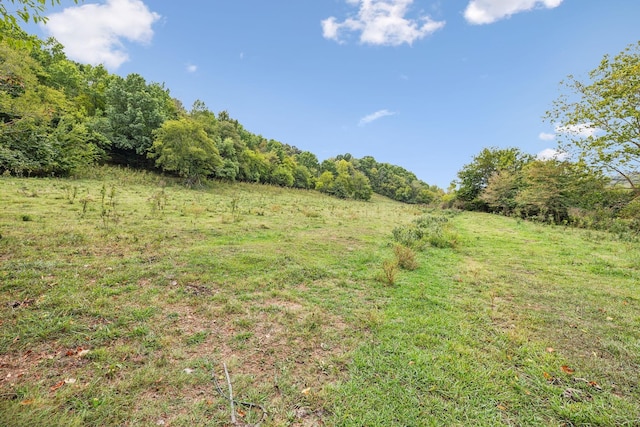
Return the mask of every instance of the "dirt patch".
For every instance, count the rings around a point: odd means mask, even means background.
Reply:
[[[30,350],[5,354],[0,354],[0,394],[4,394],[24,382],[31,383],[45,381],[53,386],[63,375],[71,379],[73,372],[89,363],[87,356],[90,351],[81,347],[72,349],[59,349],[55,351],[37,350]]]
[[[168,363],[181,367],[187,366],[203,374],[203,360],[209,361],[218,374],[222,372],[222,364],[226,362],[241,399],[245,393],[256,393],[262,396],[267,407],[283,414],[298,410],[295,425],[304,426],[321,425],[324,414],[317,402],[308,402],[309,398],[303,392],[310,389],[318,393],[326,384],[334,382],[346,375],[345,353],[350,350],[345,344],[348,333],[348,325],[343,319],[329,313],[309,308],[301,303],[277,298],[269,298],[260,303],[252,302],[250,308],[226,313],[219,307],[194,307],[187,305],[173,305],[166,308],[173,320],[162,327],[163,331],[181,344],[175,344],[179,348],[169,356]],[[181,398],[202,403],[211,398],[212,383],[181,390]],[[160,387],[141,396],[141,409],[146,399],[159,400],[167,391]],[[196,343],[184,345],[191,337],[203,337]]]

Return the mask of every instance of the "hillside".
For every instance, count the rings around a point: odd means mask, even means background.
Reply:
[[[370,202],[341,200],[317,192],[254,184],[211,183],[209,187],[186,189],[172,180],[148,173],[101,167],[90,180],[0,178],[0,425],[177,425],[230,425],[230,403],[216,391],[216,383],[226,392],[225,364],[237,400],[263,406],[266,425],[632,425],[640,423],[639,358],[640,251],[637,242],[620,240],[609,234],[535,224],[486,214],[442,212],[398,203],[374,194]],[[438,247],[414,240],[417,269],[388,270],[394,255],[394,229],[413,230],[419,222],[437,228]],[[261,408],[237,405],[241,423],[257,424],[263,415]]]

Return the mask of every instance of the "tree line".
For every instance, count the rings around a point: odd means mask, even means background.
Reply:
[[[253,182],[320,191],[337,197],[368,200],[374,192],[402,202],[434,204],[471,210],[500,213],[550,222],[600,227],[621,225],[640,231],[640,43],[632,44],[614,57],[606,55],[585,81],[571,76],[561,83],[564,91],[545,115],[560,140],[557,159],[541,160],[516,148],[485,148],[460,170],[448,193],[419,179],[412,173],[398,166],[377,162],[371,155],[358,159],[347,153],[320,162],[313,153],[249,132],[225,110],[215,114],[201,101],[196,101],[188,111],[163,84],[146,82],[138,73],[123,77],[109,73],[104,67],[76,63],[66,58],[62,46],[53,39],[41,40],[22,31],[18,21],[42,21],[46,0],[11,0],[19,6],[16,17],[0,5],[0,173],[31,176],[66,176],[79,174],[97,164],[107,162],[160,171],[182,177],[189,186],[210,179]]]
[[[561,83],[564,91],[545,115],[545,119],[553,125],[557,136],[560,140],[558,154],[555,159],[540,160],[515,148],[485,148],[458,172],[458,179],[453,183],[452,192],[446,196],[448,205],[470,210],[499,213],[559,224],[570,224],[592,228],[601,228],[640,233],[640,42],[627,47],[614,57],[606,55],[585,81],[571,76]]]
[[[347,154],[319,162],[318,158],[312,153],[248,131],[225,110],[215,114],[199,99],[188,109],[162,84],[147,82],[141,75],[133,74],[123,77],[108,72],[104,67],[82,64],[69,60],[64,53],[63,46],[53,39],[44,41],[25,33],[18,26],[3,26],[0,47],[0,172],[21,176],[67,176],[79,174],[96,164],[111,163],[159,171],[181,177],[189,185],[196,185],[208,179],[252,182],[304,189],[314,189],[337,197],[368,200],[374,192],[406,203],[437,203],[444,191],[418,180],[414,174],[398,166],[378,162],[372,157],[357,159]]]

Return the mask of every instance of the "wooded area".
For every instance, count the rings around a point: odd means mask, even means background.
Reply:
[[[305,189],[314,189],[342,198],[368,200],[374,192],[408,203],[437,203],[444,192],[419,180],[414,174],[398,166],[378,162],[372,157],[357,159],[348,154],[320,162],[315,154],[248,131],[225,110],[215,114],[201,101],[196,101],[188,111],[163,84],[147,82],[141,75],[133,74],[123,77],[108,72],[104,67],[79,64],[68,59],[63,52],[63,47],[53,39],[42,41],[23,32],[17,27],[0,43],[0,172],[18,176],[74,176],[99,163],[110,163],[158,171],[182,177],[188,185],[198,184],[207,179],[253,182]]]
[[[162,84],[146,81],[141,75],[133,74],[123,77],[110,73],[105,67],[81,64],[67,59],[62,46],[54,38],[43,41],[20,30],[18,20],[44,20],[40,13],[45,5],[39,2],[17,2],[24,5],[17,18],[3,10],[0,44],[0,173],[18,176],[79,176],[96,164],[108,163],[161,172],[183,178],[186,185],[199,185],[207,179],[252,182],[304,189],[313,189],[341,198],[368,200],[374,192],[398,201],[499,213],[552,223],[619,230],[640,231],[639,171],[640,157],[640,113],[638,109],[640,88],[640,44],[631,45],[614,58],[606,56],[585,83],[571,76],[562,84],[566,92],[561,94],[545,117],[554,126],[561,141],[557,158],[542,160],[514,148],[485,148],[459,171],[448,192],[419,180],[415,174],[399,166],[379,162],[370,156],[358,159],[347,153],[320,162],[314,153],[250,132],[224,110],[215,114],[199,99],[188,109]]]

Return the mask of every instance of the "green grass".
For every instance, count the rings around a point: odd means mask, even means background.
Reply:
[[[229,404],[215,392],[212,373],[226,386],[221,364],[227,364],[237,399],[263,405],[269,414],[264,425],[416,426],[421,425],[640,425],[640,307],[640,249],[638,243],[621,241],[607,234],[539,225],[483,214],[446,215],[446,231],[414,251],[416,270],[398,269],[392,284],[382,279],[384,262],[395,259],[393,229],[425,223],[420,218],[443,215],[376,197],[370,202],[341,201],[312,192],[257,185],[212,183],[209,187],[188,190],[151,174],[104,168],[96,170],[93,179],[75,180],[0,178],[0,425],[104,426],[113,425],[229,425]],[[244,409],[243,423],[258,423],[261,411]]]

